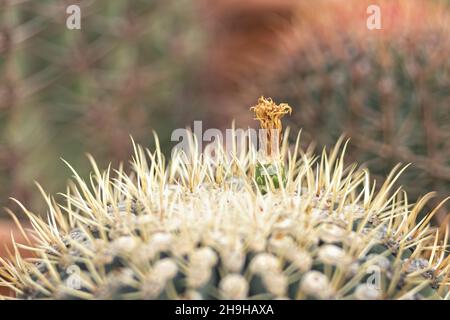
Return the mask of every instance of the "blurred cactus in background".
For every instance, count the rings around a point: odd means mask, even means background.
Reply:
[[[184,125],[195,111],[192,78],[202,44],[201,32],[196,26],[193,3],[189,1],[154,0],[149,3],[145,1],[75,1],[81,8],[81,30],[67,30],[66,25],[66,7],[75,2],[61,1],[0,1],[0,206],[5,204],[10,195],[37,206],[30,194],[37,195],[33,181],[38,180],[50,191],[61,190],[68,176],[60,157],[67,159],[79,168],[87,168],[84,153],[91,152],[102,162],[124,160],[130,153],[130,133],[138,141],[149,138],[153,128],[161,133],[163,147],[167,143],[173,127]]]
[[[316,141],[319,148],[334,142],[344,131],[353,143],[347,155],[351,160],[364,162],[379,179],[396,163],[413,163],[398,184],[406,185],[410,195],[416,198],[430,190],[437,190],[439,195],[433,205],[449,193],[450,185],[450,9],[448,2],[434,1],[381,1],[382,15],[382,30],[369,31],[366,27],[366,8],[371,1],[350,1],[347,5],[334,1],[318,1],[313,5],[308,3],[298,7],[298,19],[293,23],[298,33],[291,41],[297,43],[297,50],[285,63],[283,69],[256,80],[266,92],[277,100],[289,103],[296,112],[289,124],[295,128],[302,128],[307,141]],[[440,220],[444,219],[448,209],[441,209]]]

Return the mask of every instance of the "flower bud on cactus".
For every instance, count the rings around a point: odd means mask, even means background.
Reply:
[[[288,105],[284,103],[278,105],[269,98],[260,97],[257,105],[251,108],[255,113],[256,118],[255,119],[260,121],[261,128],[265,134],[262,137],[264,146],[260,161],[256,166],[255,179],[262,192],[267,192],[267,185],[271,186],[275,188],[279,188],[281,184],[285,183],[286,179],[283,162],[280,156],[279,148],[282,138],[282,124],[280,119],[286,114],[292,112],[292,108]]]

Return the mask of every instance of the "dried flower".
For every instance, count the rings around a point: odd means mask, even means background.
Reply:
[[[255,120],[258,120],[262,129],[267,130],[266,135],[266,139],[267,153],[268,157],[271,157],[273,152],[277,154],[278,150],[273,148],[274,146],[278,146],[281,144],[282,134],[282,126],[281,119],[284,115],[292,112],[292,108],[286,103],[282,103],[278,105],[273,102],[271,98],[260,97],[256,106],[251,107],[251,110],[255,112]]]

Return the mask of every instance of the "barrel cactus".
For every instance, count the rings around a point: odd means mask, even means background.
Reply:
[[[256,179],[256,168],[261,165],[260,156],[245,136],[241,142],[246,146],[240,154],[225,152],[226,148],[220,147],[213,157],[199,151],[194,134],[188,135],[190,149],[173,151],[170,162],[166,162],[157,142],[154,152],[135,145],[131,173],[126,173],[123,167],[101,171],[92,158],[93,170],[88,180],[83,180],[73,168],[74,181],[63,195],[64,201],[58,201],[43,193],[48,204],[47,218],[23,208],[34,229],[24,233],[29,243],[16,245],[10,260],[1,260],[0,285],[9,287],[19,299],[307,299],[449,299],[449,259],[446,252],[449,228],[439,229],[428,224],[436,210],[418,220],[418,214],[432,194],[427,194],[414,205],[408,202],[407,193],[392,186],[404,168],[396,167],[377,191],[368,171],[354,164],[346,167],[344,157],[346,145],[341,139],[333,149],[318,156],[301,149],[298,134],[295,145],[289,146],[286,132],[279,150],[279,160],[272,168],[283,170],[284,181],[276,186],[266,175],[264,188]],[[34,258],[22,258],[18,248],[33,250]]]

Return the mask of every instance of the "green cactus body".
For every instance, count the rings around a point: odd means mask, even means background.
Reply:
[[[277,165],[269,163],[270,164],[257,164],[255,170],[255,180],[261,192],[266,193],[268,188],[272,187],[276,189],[280,187],[280,177],[281,179],[281,185],[285,186],[286,178],[284,166],[281,164]]]

